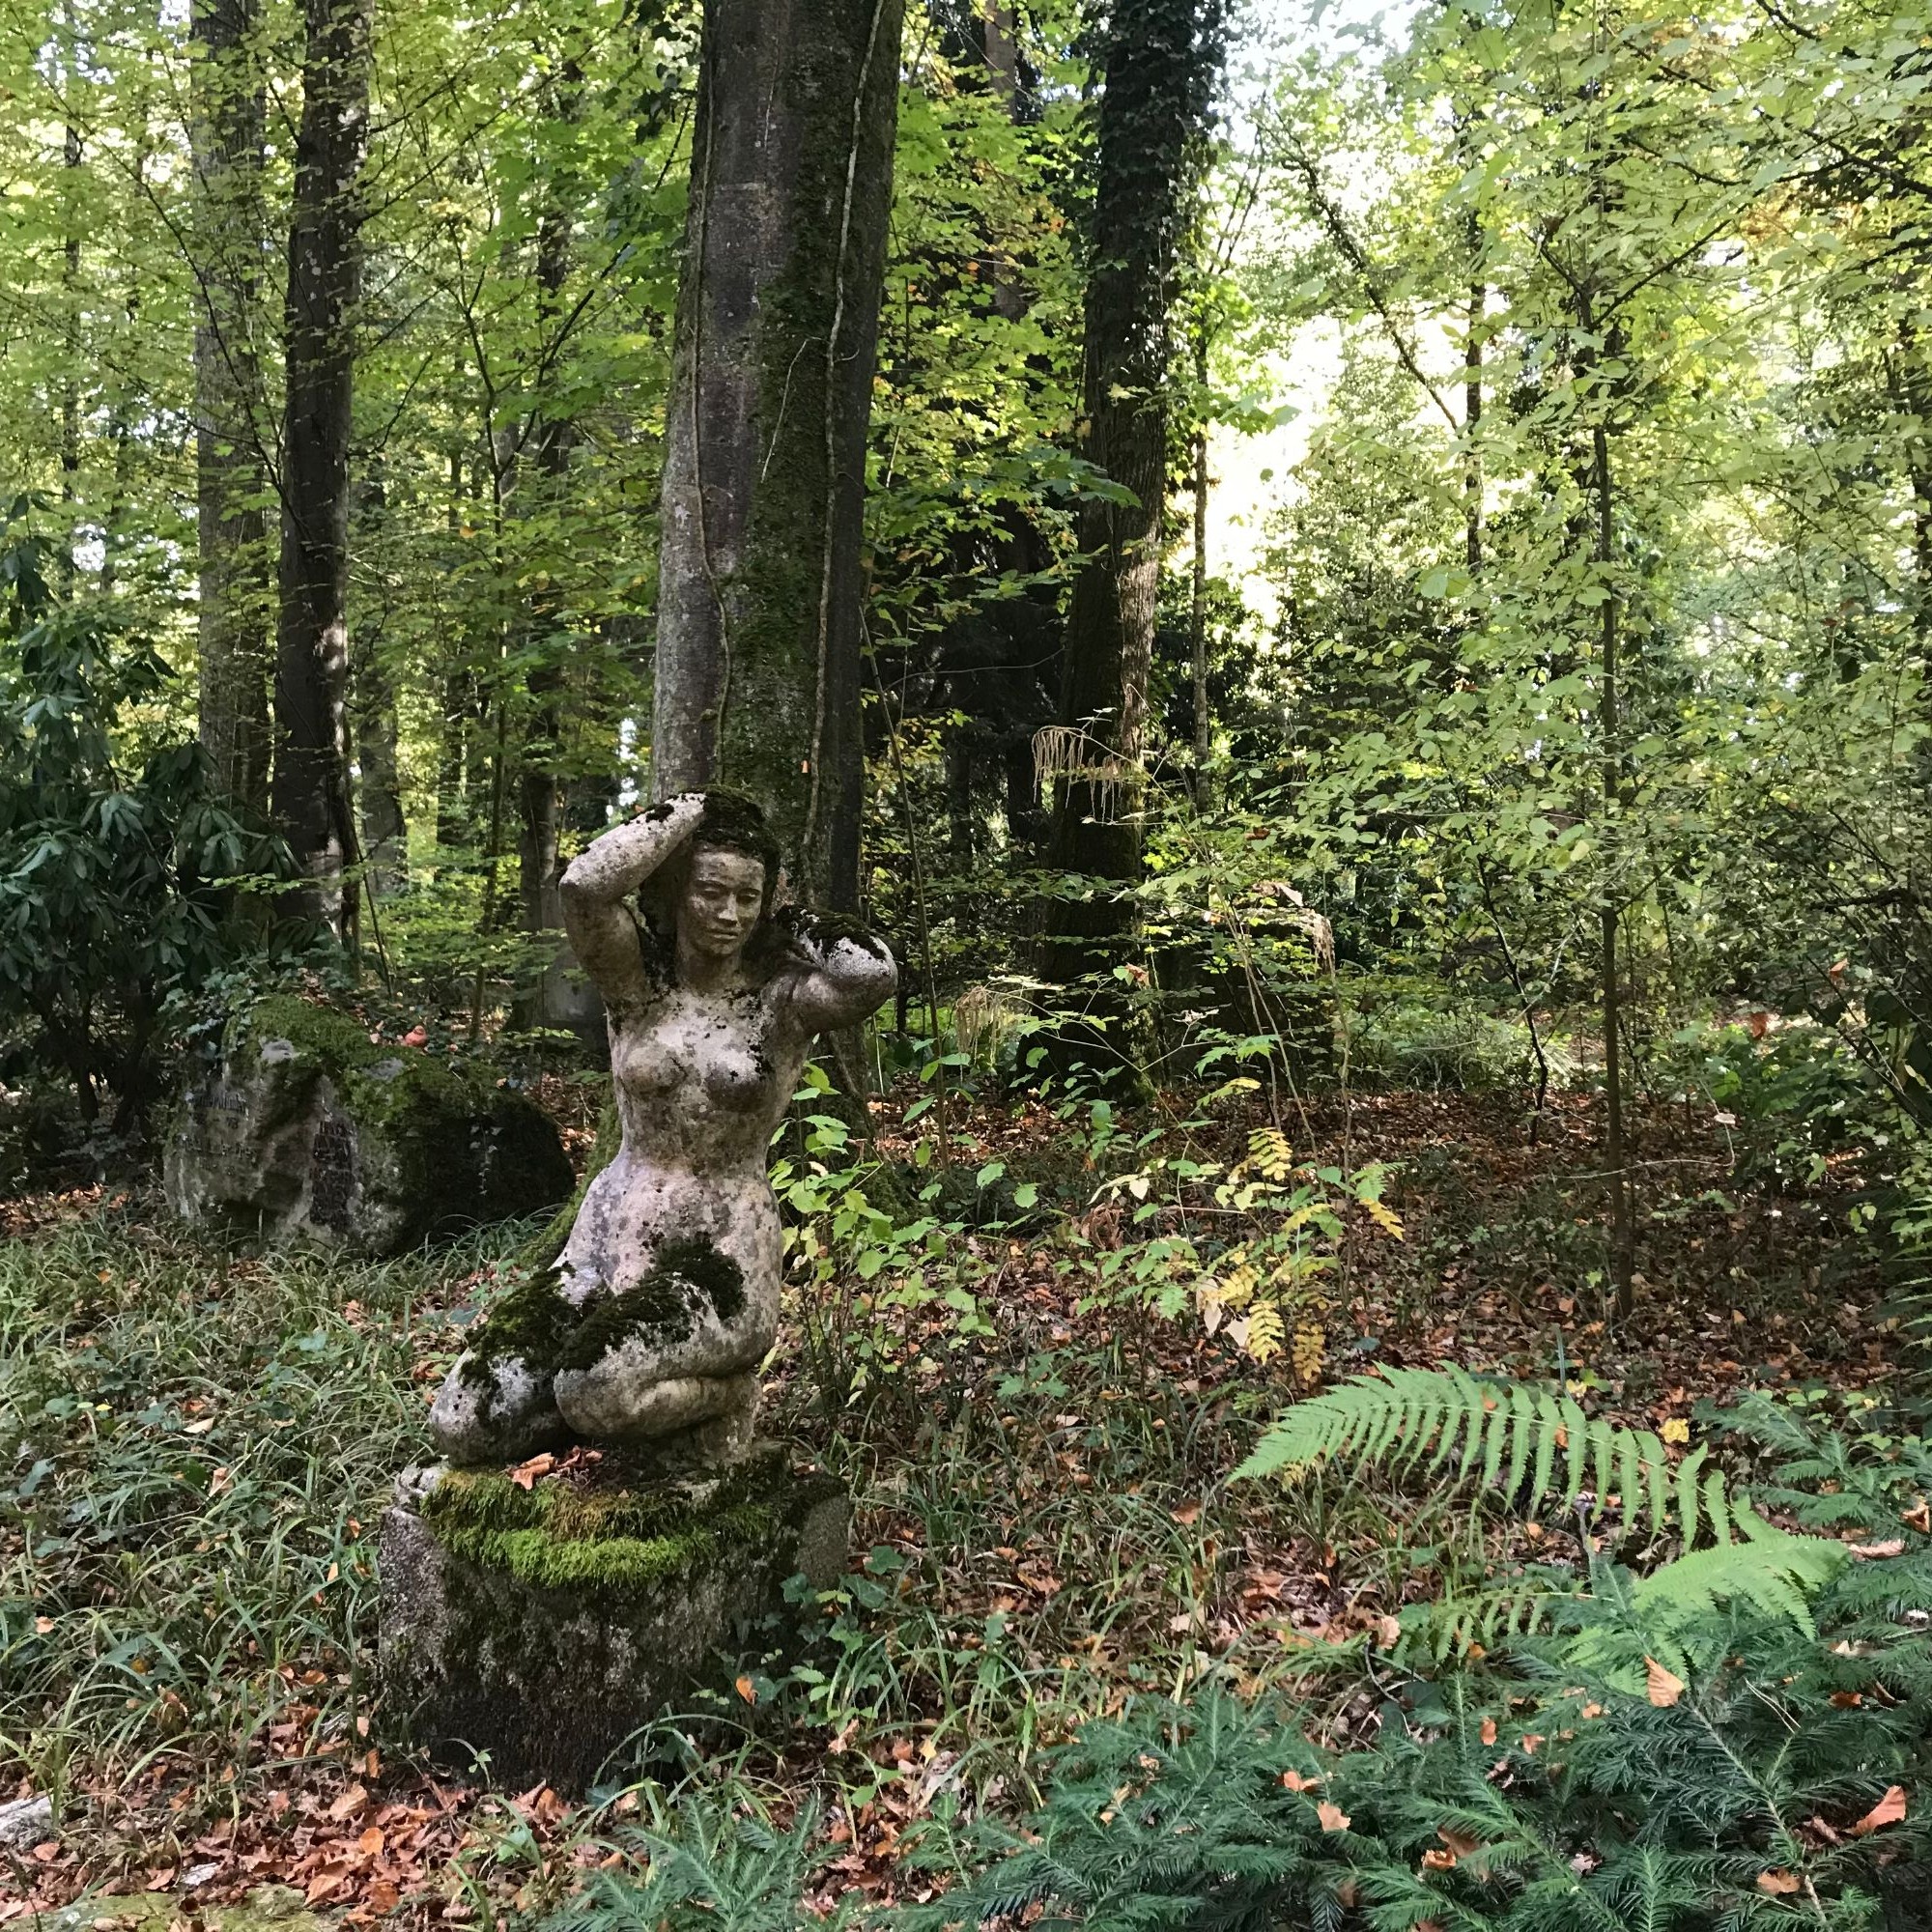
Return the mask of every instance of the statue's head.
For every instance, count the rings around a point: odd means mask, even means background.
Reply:
[[[742,953],[757,938],[770,913],[781,867],[780,849],[756,802],[741,793],[721,789],[707,792],[702,816],[682,855],[659,876],[646,906],[663,935],[680,950],[721,960]]]

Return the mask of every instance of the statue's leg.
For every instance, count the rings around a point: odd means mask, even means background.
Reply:
[[[450,1372],[437,1397],[430,1415],[430,1434],[440,1453],[457,1466],[497,1463],[523,1460],[542,1449],[559,1447],[570,1439],[570,1428],[556,1406],[551,1376],[531,1370],[521,1357],[503,1357],[480,1366],[472,1353],[465,1353]]]
[[[558,1410],[571,1429],[582,1438],[671,1447],[673,1437],[696,1463],[731,1462],[749,1442],[759,1389],[755,1375],[672,1377],[639,1387],[618,1350],[589,1370],[558,1376],[555,1399]]]

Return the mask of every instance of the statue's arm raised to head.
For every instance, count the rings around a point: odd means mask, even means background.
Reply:
[[[893,994],[897,979],[895,963],[885,942],[858,923],[807,914],[794,917],[791,933],[792,976],[787,993],[794,1023],[810,1036],[856,1025],[876,1010]]]
[[[565,927],[577,959],[611,1006],[633,1004],[646,997],[650,986],[635,918],[626,900],[689,839],[703,816],[704,795],[686,792],[632,821],[604,833],[568,866],[559,883]]]

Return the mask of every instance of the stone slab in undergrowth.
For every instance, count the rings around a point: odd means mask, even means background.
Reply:
[[[795,1615],[784,1586],[801,1574],[812,1588],[831,1588],[846,1568],[850,1501],[831,1478],[794,1475],[782,1451],[764,1445],[722,1476],[582,1490],[553,1480],[523,1491],[502,1473],[452,1471],[406,1474],[382,1523],[380,1648],[385,1701],[411,1743],[460,1775],[479,1770],[513,1789],[545,1782],[568,1794],[585,1790],[628,1738],[665,1713],[688,1711],[694,1691],[727,1689],[749,1656],[762,1659],[786,1642]]]
[[[271,1240],[302,1236],[362,1255],[387,1256],[477,1223],[533,1214],[568,1197],[573,1174],[554,1124],[527,1099],[474,1069],[442,1062],[417,1050],[377,1046],[352,1017],[289,995],[270,995],[231,1018],[212,1061],[188,1086],[165,1142],[164,1185],[171,1208],[190,1223]]]
[[[286,1885],[256,1886],[244,1902],[214,1906],[199,1902],[191,1886],[160,1893],[90,1892],[72,1904],[27,1920],[40,1932],[167,1932],[167,1928],[182,1923],[206,1928],[206,1932],[323,1932],[327,1921],[306,1908],[302,1892]]]

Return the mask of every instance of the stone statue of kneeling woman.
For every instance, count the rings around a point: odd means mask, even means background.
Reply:
[[[768,1146],[799,1083],[813,1037],[861,1022],[894,992],[896,968],[884,943],[858,928],[773,905],[780,855],[756,805],[732,793],[686,793],[598,838],[562,875],[564,920],[577,957],[607,1002],[621,1151],[589,1184],[556,1268],[506,1296],[445,1381],[430,1417],[437,1448],[456,1464],[502,1463],[575,1441],[634,1446],[671,1468],[725,1464],[750,1441],[759,1368],[779,1326],[781,1230],[767,1172]]]

